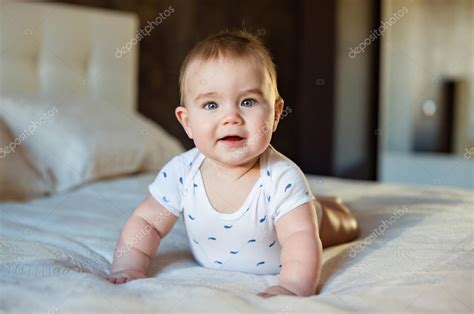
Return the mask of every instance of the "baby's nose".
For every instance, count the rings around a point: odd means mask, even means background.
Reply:
[[[233,124],[242,123],[243,121],[243,120],[240,114],[236,111],[227,112],[223,119],[223,124]]]

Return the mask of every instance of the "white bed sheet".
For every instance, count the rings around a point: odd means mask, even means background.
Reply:
[[[146,187],[154,179],[154,173],[94,183],[71,192],[23,204],[1,203],[0,243],[1,255],[0,278],[1,285],[0,308],[7,312],[152,312],[263,312],[294,313],[298,312],[331,313],[350,311],[367,312],[428,312],[435,311],[473,313],[473,215],[474,203],[472,191],[439,187],[423,187],[392,185],[309,176],[314,193],[338,195],[350,204],[360,222],[362,234],[358,241],[325,250],[319,295],[305,298],[281,296],[264,299],[254,295],[269,286],[278,283],[278,276],[264,276],[204,269],[192,258],[182,218],[163,242],[151,268],[152,278],[133,281],[124,285],[111,285],[105,278],[111,263],[116,239],[123,224],[147,191]],[[368,244],[357,254],[350,248],[363,243],[364,238],[390,218],[401,207],[405,213]]]

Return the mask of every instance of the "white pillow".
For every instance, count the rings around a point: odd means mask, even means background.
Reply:
[[[119,176],[144,171],[158,170],[174,156],[184,151],[179,141],[159,126],[136,113],[126,112],[103,101],[89,98],[78,98],[61,100],[42,97],[1,98],[1,109],[8,125],[16,137],[22,139],[22,147],[41,175],[50,179],[52,192],[60,192],[86,182],[114,176]]]
[[[23,147],[19,144],[19,139],[14,137],[0,115],[0,201],[22,201],[43,195],[49,192],[49,184],[34,168],[29,160],[25,157]]]

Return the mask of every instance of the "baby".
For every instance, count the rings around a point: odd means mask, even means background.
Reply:
[[[321,271],[323,247],[343,243],[354,239],[358,232],[357,223],[347,207],[336,198],[330,197],[315,199],[304,175],[297,165],[276,150],[270,143],[273,132],[277,129],[284,103],[278,92],[275,66],[268,51],[257,37],[244,31],[226,31],[198,43],[189,53],[183,63],[180,75],[181,101],[175,112],[177,118],[196,147],[173,158],[161,170],[149,188],[149,194],[127,221],[118,240],[110,275],[107,280],[117,284],[145,277],[152,258],[156,253],[162,239],[169,233],[182,213],[193,255],[202,266],[213,269],[261,274],[279,274],[279,285],[269,287],[258,295],[266,297],[278,294],[304,296],[314,295]],[[139,233],[143,236],[140,241],[129,241]],[[125,243],[134,243],[124,250]]]

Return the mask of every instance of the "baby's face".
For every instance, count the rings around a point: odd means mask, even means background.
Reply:
[[[185,98],[186,108],[180,106],[176,110],[176,115],[190,138],[194,140],[195,145],[203,154],[212,159],[231,166],[243,165],[257,157],[268,147],[273,132],[276,128],[283,106],[283,100],[275,100],[276,96],[269,76],[264,69],[244,60],[227,57],[203,62],[194,62],[189,66],[185,84]],[[232,138],[224,138],[227,136],[239,136]]]

